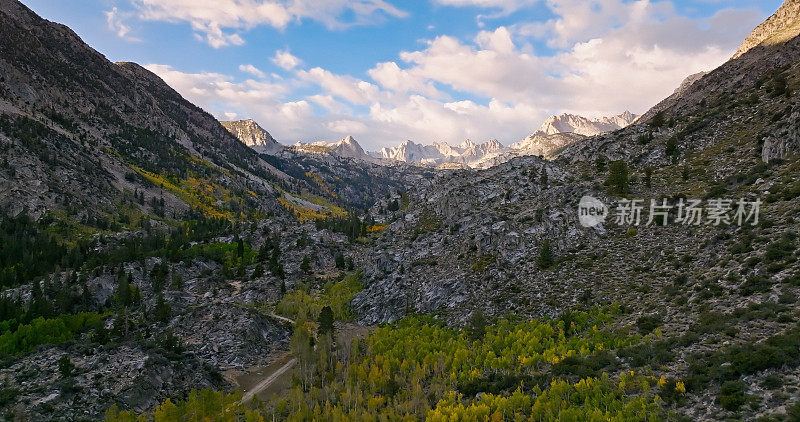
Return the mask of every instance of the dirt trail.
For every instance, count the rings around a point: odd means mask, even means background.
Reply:
[[[245,403],[249,402],[256,395],[270,386],[274,382],[282,375],[292,368],[297,362],[297,358],[292,358],[291,360],[281,367],[274,372],[266,378],[257,384],[244,394],[242,398],[242,402]]]

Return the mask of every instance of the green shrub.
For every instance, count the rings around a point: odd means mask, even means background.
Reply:
[[[481,256],[475,261],[471,267],[471,271],[478,273],[483,273],[488,267],[496,262],[496,256],[493,254],[486,254]]]
[[[755,293],[762,293],[767,292],[771,289],[774,284],[770,278],[762,275],[755,275],[747,278],[745,282],[739,287],[739,293],[743,296],[749,296]]]
[[[782,376],[778,374],[772,374],[765,377],[760,384],[764,389],[769,390],[775,390],[779,389],[784,386],[784,381]]]
[[[741,381],[728,381],[723,384],[720,390],[717,401],[725,409],[731,411],[738,411],[745,403],[747,398],[745,393],[746,391],[746,387]]]
[[[663,324],[662,318],[658,315],[646,315],[638,318],[636,322],[637,327],[641,334],[647,334],[653,331],[658,327]]]

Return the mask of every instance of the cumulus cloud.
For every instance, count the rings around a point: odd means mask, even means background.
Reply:
[[[290,53],[289,50],[278,50],[275,54],[271,61],[283,69],[288,71],[293,69],[299,66],[304,62]]]
[[[286,28],[290,23],[304,19],[312,19],[322,22],[330,29],[339,29],[357,25],[371,24],[379,21],[387,16],[399,18],[407,16],[406,12],[383,0],[133,0],[139,12],[140,19],[173,22],[188,22],[199,38],[204,40],[214,48],[245,44],[240,32],[260,26],[268,26],[280,29]]]
[[[447,6],[460,7],[470,6],[472,7],[491,8],[500,9],[506,13],[509,13],[525,7],[533,5],[539,2],[539,0],[433,0],[438,4]]]
[[[247,73],[258,78],[262,79],[266,77],[266,74],[262,71],[253,65],[251,64],[243,64],[239,66],[239,70],[242,72]]]
[[[647,1],[598,0],[590,3],[580,0],[551,0],[546,3],[556,15],[552,20],[536,24],[499,27],[492,31],[482,31],[470,43],[448,36],[442,36],[429,41],[425,49],[401,53],[400,57],[407,65],[403,70],[423,79],[446,85],[460,92],[479,95],[511,103],[536,102],[537,106],[546,110],[575,112],[592,115],[617,113],[627,109],[642,112],[668,95],[687,75],[716,67],[727,59],[747,32],[760,19],[749,10],[723,11],[707,19],[691,20],[678,14],[670,2],[651,3]],[[536,55],[527,41],[542,37],[554,47],[562,46],[554,54]]]
[[[319,86],[327,93],[353,104],[360,105],[364,105],[379,100],[381,93],[378,87],[371,83],[350,76],[342,75],[338,75],[321,68],[317,67],[309,70],[301,70],[297,72],[297,76],[301,79]]]
[[[368,71],[369,76],[383,88],[400,94],[413,93],[423,94],[428,97],[440,98],[444,95],[436,89],[433,82],[419,75],[412,71],[402,69],[394,62],[387,62],[385,63],[380,63],[374,68]]]
[[[761,18],[751,10],[724,10],[704,19],[690,19],[680,14],[670,2],[598,0],[589,3],[578,0],[541,0],[553,13],[552,19],[536,22],[523,22],[480,31],[470,39],[442,35],[426,41],[420,49],[399,52],[397,60],[377,63],[362,77],[335,73],[319,66],[307,67],[287,50],[278,51],[271,61],[286,71],[285,79],[255,73],[244,65],[241,69],[259,79],[238,81],[231,76],[211,73],[184,73],[167,66],[149,66],[186,97],[223,118],[227,113],[255,118],[281,141],[334,139],[352,133],[369,150],[411,139],[420,142],[498,139],[507,145],[533,132],[550,113],[570,112],[593,116],[617,114],[627,109],[640,114],[671,93],[687,75],[716,67],[729,58],[742,38]],[[521,7],[533,2],[480,0],[438,0],[440,4],[494,7]],[[379,12],[382,2],[362,2],[364,14]],[[544,55],[536,51],[543,43],[551,47]],[[222,27],[235,27],[235,18]]]
[[[149,64],[144,67],[156,74],[188,100],[200,106],[220,119],[245,118],[255,118],[280,140],[303,139],[307,136],[317,136],[322,126],[313,124],[314,120],[313,106],[306,100],[286,100],[286,95],[290,90],[289,86],[265,80],[252,80],[238,81],[230,75],[206,72],[196,73],[187,73],[164,64]]]

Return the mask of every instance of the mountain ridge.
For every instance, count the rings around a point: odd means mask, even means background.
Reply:
[[[758,46],[780,44],[785,42],[800,35],[800,0],[786,0],[777,11],[764,22],[757,26],[751,33],[742,43],[733,56],[732,60],[738,59],[747,52]]]

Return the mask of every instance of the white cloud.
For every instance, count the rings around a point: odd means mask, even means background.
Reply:
[[[202,107],[220,119],[245,118],[254,118],[262,124],[277,138],[285,140],[319,135],[321,126],[313,124],[314,116],[312,105],[306,101],[285,101],[286,94],[290,92],[290,87],[284,84],[277,84],[270,81],[258,81],[254,80],[236,81],[232,76],[215,73],[186,73],[167,65],[149,64],[144,67],[156,74],[188,100]]]
[[[290,53],[289,50],[278,50],[275,54],[271,61],[275,64],[287,71],[295,68],[304,62]]]
[[[366,132],[368,128],[366,124],[360,121],[354,120],[338,120],[327,123],[327,127],[333,132],[345,135],[358,135],[362,134]]]
[[[262,71],[253,65],[251,64],[243,64],[239,66],[239,70],[242,72],[247,73],[258,78],[262,79],[266,77],[266,74]]]
[[[110,10],[103,13],[106,15],[107,26],[110,30],[115,32],[118,37],[131,42],[141,42],[138,38],[130,36],[131,28],[124,21],[125,15],[119,11],[117,7],[114,7]]]
[[[233,45],[242,45],[245,41],[239,33],[260,26],[269,26],[280,29],[286,28],[291,22],[306,19],[312,19],[324,23],[328,28],[335,29],[358,25],[372,24],[387,16],[401,18],[408,14],[384,0],[133,0],[141,19],[149,20],[175,22],[181,21],[190,23],[193,30],[212,47],[217,48]]]
[[[306,98],[329,112],[339,114],[349,114],[352,112],[349,107],[333,98],[334,97],[330,95],[326,95],[318,94]]]
[[[491,8],[502,9],[506,14],[517,10],[521,8],[533,5],[539,2],[541,0],[433,0],[437,3],[441,5],[457,7],[464,7],[468,6],[472,7]]]
[[[668,95],[687,75],[716,67],[730,56],[748,29],[753,27],[759,18],[750,11],[723,11],[708,19],[693,20],[680,16],[669,2],[652,3],[648,1],[596,0],[590,4],[581,0],[551,0],[547,3],[556,15],[554,19],[538,25],[521,25],[480,32],[470,44],[451,37],[442,36],[430,41],[424,50],[401,53],[400,57],[409,65],[403,70],[423,79],[448,86],[460,92],[492,98],[509,103],[535,103],[540,110],[569,111],[592,115],[618,113],[626,109],[641,113]],[[536,55],[525,41],[534,35],[549,41],[552,46],[567,46],[550,55]]]
[[[371,83],[348,76],[338,75],[324,69],[317,67],[309,70],[301,70],[297,71],[297,76],[302,80],[313,83],[319,86],[326,92],[335,97],[340,98],[352,104],[364,105],[378,100],[381,94],[379,88]]]
[[[705,19],[689,19],[679,14],[670,2],[594,0],[591,7],[578,0],[545,0],[555,16],[548,21],[521,23],[478,32],[470,41],[443,35],[427,41],[420,50],[399,52],[399,60],[378,63],[365,72],[370,81],[354,76],[337,74],[321,67],[302,68],[302,62],[287,50],[277,51],[272,62],[288,72],[284,77],[255,75],[259,80],[236,81],[232,76],[210,73],[183,73],[167,66],[149,66],[186,97],[224,118],[227,113],[254,118],[278,138],[285,141],[326,139],[334,140],[351,133],[369,150],[411,139],[420,142],[498,139],[507,145],[531,133],[550,113],[571,112],[592,116],[616,114],[628,109],[639,114],[671,93],[684,77],[701,70],[709,70],[724,62],[760,18],[750,10],[725,10]],[[548,43],[554,50],[544,54],[537,54],[534,41]]]
[[[432,82],[410,71],[402,69],[394,62],[388,62],[386,63],[380,63],[374,68],[368,71],[369,76],[383,88],[399,94],[414,93],[418,93],[430,97],[438,98],[444,96],[435,87]]]

